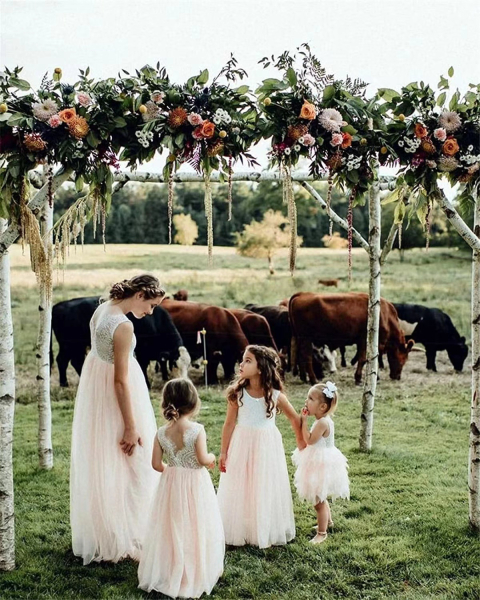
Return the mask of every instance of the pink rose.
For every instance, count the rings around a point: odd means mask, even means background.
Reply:
[[[91,98],[88,93],[83,92],[79,92],[77,95],[77,100],[80,105],[85,107],[90,105],[92,102]]]
[[[201,126],[197,126],[192,133],[193,138],[196,140],[202,140],[204,136],[203,135]]]
[[[311,146],[315,143],[315,139],[312,135],[308,133],[303,136],[303,144],[306,146]]]
[[[342,144],[343,142],[343,135],[340,133],[335,133],[332,135],[332,139],[330,143],[333,146],[338,146]]]
[[[199,114],[195,113],[190,113],[187,118],[188,118],[188,122],[193,126],[198,126],[203,124],[203,120],[201,116]]]
[[[48,121],[49,125],[53,128],[55,128],[62,124],[62,120],[60,118],[58,114],[53,114]]]
[[[442,142],[446,140],[447,134],[445,129],[443,128],[438,128],[434,130],[434,137],[438,140]]]

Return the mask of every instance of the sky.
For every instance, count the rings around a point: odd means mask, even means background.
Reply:
[[[131,70],[160,61],[174,82],[183,83],[189,77],[206,68],[213,74],[217,73],[233,53],[249,76],[247,81],[253,89],[266,77],[275,76],[275,69],[265,70],[257,63],[262,57],[293,50],[306,41],[328,72],[339,78],[358,77],[370,84],[368,91],[373,94],[378,87],[398,89],[412,81],[424,81],[434,86],[451,65],[454,69],[453,85],[465,92],[469,83],[480,83],[480,0],[334,0],[222,0],[131,0],[127,2],[123,0],[0,0],[0,66],[24,66],[22,76],[36,89],[45,73],[61,66],[64,82],[75,81],[80,68],[90,67],[92,77],[115,77],[121,69]],[[265,168],[267,147],[255,153]],[[164,161],[156,158],[152,165],[161,170]]]

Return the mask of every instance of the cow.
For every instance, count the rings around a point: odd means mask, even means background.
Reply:
[[[228,310],[224,308],[205,304],[187,301],[177,301],[168,299],[163,301],[162,305],[169,313],[184,342],[194,361],[203,354],[203,340],[200,336],[201,343],[197,343],[200,331],[205,328],[206,334],[207,383],[214,384],[218,383],[217,368],[221,361],[226,379],[232,379],[236,362],[241,360],[244,350],[249,343],[236,317]]]
[[[338,287],[339,279],[319,279],[318,282],[318,284],[328,287]]]
[[[59,345],[59,351],[57,357],[60,383],[61,387],[68,387],[67,368],[70,361],[80,376],[87,350],[91,345],[90,320],[99,304],[100,296],[71,299],[55,304],[52,309],[52,328]],[[130,314],[126,315],[133,323],[136,340],[135,353],[149,388],[150,384],[147,373],[150,360],[161,361],[164,378],[166,378],[165,365],[166,358],[172,360],[175,368],[174,373],[186,377],[190,360],[182,340],[169,315],[162,307],[158,306],[152,314],[139,319]],[[50,354],[53,365],[53,353],[51,345]]]
[[[307,374],[312,385],[317,382],[312,363],[312,344],[319,346],[327,344],[331,347],[357,345],[359,358],[355,375],[356,385],[360,384],[364,365],[366,361],[368,294],[361,293],[318,294],[307,292],[299,292],[292,296],[289,303],[289,313],[292,330],[292,335],[296,338],[301,378]],[[404,335],[400,327],[396,310],[393,305],[382,298],[380,309],[379,350],[387,353],[390,369],[390,377],[395,380],[400,379],[402,370],[415,341],[409,340],[406,344]]]
[[[179,301],[187,301],[188,299],[188,290],[184,289],[180,289],[173,295],[173,299]]]
[[[400,325],[407,339],[414,338],[416,343],[420,343],[424,345],[426,352],[426,369],[436,372],[436,352],[446,350],[451,363],[457,372],[461,372],[468,353],[465,337],[461,336],[453,324],[449,315],[439,309],[414,304],[394,303],[400,321]]]
[[[236,317],[244,333],[248,340],[249,344],[261,345],[273,348],[277,352],[279,351],[273,338],[270,326],[266,318],[261,315],[247,309],[233,308],[227,309]]]
[[[245,309],[256,313],[265,317],[268,322],[275,342],[281,356],[287,356],[287,363],[286,370],[291,370],[290,359],[292,338],[288,308],[284,305],[263,306],[252,304],[246,304]],[[328,346],[326,345],[320,348],[312,348],[315,367],[319,378],[322,377],[321,373],[325,372],[332,373],[336,371],[336,353],[331,352]],[[295,374],[295,365],[293,365]]]

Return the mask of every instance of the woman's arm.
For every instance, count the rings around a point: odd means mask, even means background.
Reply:
[[[306,444],[304,441],[302,434],[302,421],[301,417],[297,414],[294,408],[283,393],[280,393],[277,401],[277,405],[279,409],[283,412],[290,422],[296,437],[297,446],[300,450],[304,449]]]
[[[157,435],[155,435],[153,446],[152,457],[152,468],[159,472],[163,472],[167,466],[163,461],[163,450],[159,442]]]
[[[124,433],[120,444],[124,453],[132,456],[136,443],[143,444],[136,430],[132,407],[130,391],[128,383],[128,370],[129,356],[133,333],[133,326],[131,322],[123,322],[115,330],[113,338],[114,352],[114,384],[115,392],[124,423]]]
[[[199,463],[202,465],[212,469],[215,467],[215,455],[212,453],[208,453],[207,446],[206,433],[203,427],[198,436],[195,445],[196,456]]]
[[[312,445],[316,443],[324,434],[328,430],[329,426],[326,420],[322,418],[317,421],[314,426],[311,432],[309,431],[308,426],[307,419],[307,415],[304,415],[302,410],[302,435],[304,440],[307,445]]]
[[[235,429],[238,412],[238,404],[227,400],[227,412],[224,424],[222,430],[221,451],[219,459],[220,472],[226,472],[226,463],[230,441],[234,430]]]

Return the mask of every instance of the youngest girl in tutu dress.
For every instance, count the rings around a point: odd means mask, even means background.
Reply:
[[[310,543],[321,544],[327,537],[327,527],[333,525],[329,504],[327,498],[349,498],[349,487],[347,458],[334,446],[334,423],[330,416],[335,411],[337,404],[337,388],[331,381],[324,384],[318,384],[309,389],[305,408],[302,411],[302,432],[304,440],[307,445],[303,450],[295,450],[292,456],[293,463],[297,466],[294,478],[294,482],[299,496],[313,504],[317,514],[317,533]],[[307,415],[316,416],[316,421],[309,432],[307,422]]]
[[[207,451],[205,430],[203,426],[190,420],[200,409],[200,401],[196,389],[188,379],[173,379],[164,386],[162,407],[167,424],[159,429],[155,438],[152,459],[153,468],[162,473],[150,512],[148,531],[144,543],[138,571],[139,587],[149,592],[155,590],[171,597],[198,598],[204,593],[209,594],[223,572],[225,545],[223,526],[213,485],[205,466],[215,467],[215,456]],[[163,463],[163,456],[167,457],[168,465]]]

